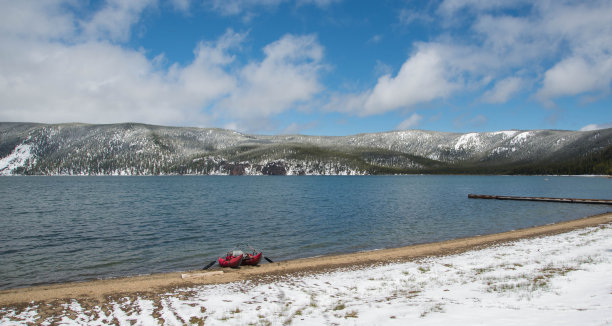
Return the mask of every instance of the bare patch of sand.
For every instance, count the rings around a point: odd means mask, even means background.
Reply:
[[[500,233],[404,247],[349,254],[326,256],[264,264],[254,267],[249,266],[238,269],[223,269],[223,273],[219,273],[220,269],[213,269],[211,274],[200,271],[179,272],[73,283],[58,284],[0,291],[0,306],[23,306],[30,302],[49,303],[74,299],[104,303],[110,298],[139,296],[157,296],[179,287],[183,288],[196,285],[225,283],[242,280],[268,280],[291,274],[302,274],[322,272],[347,267],[355,267],[405,261],[430,256],[438,256],[459,253],[492,245],[526,238],[551,235],[603,224],[612,223],[612,212],[600,215],[554,224]]]

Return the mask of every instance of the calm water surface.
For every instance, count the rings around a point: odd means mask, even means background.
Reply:
[[[50,283],[172,271],[198,269],[241,242],[263,249],[266,256],[280,260],[408,245],[504,231],[572,219],[612,211],[611,206],[467,199],[467,193],[506,195],[593,198],[612,199],[612,178],[521,176],[355,176],[269,177],[162,176],[156,177],[1,177],[0,185],[0,289]]]

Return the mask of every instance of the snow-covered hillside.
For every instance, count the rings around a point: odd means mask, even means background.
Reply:
[[[567,162],[599,153],[612,146],[612,129],[583,132],[577,131],[534,130],[528,131],[514,130],[467,134],[413,130],[334,137],[293,135],[264,136],[243,134],[229,130],[215,129],[165,127],[139,124],[117,124],[113,125],[0,123],[0,174],[87,175],[212,174],[337,174],[414,173],[469,168],[473,172],[485,167],[486,172],[497,172],[512,166],[529,166],[553,162]]]

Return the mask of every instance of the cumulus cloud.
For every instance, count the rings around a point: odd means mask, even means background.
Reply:
[[[602,58],[602,60],[594,62],[589,62],[580,57],[572,57],[564,60],[558,63],[550,69],[546,71],[542,87],[538,92],[536,97],[545,102],[549,99],[564,96],[581,94],[596,91],[606,91],[610,89],[610,83],[612,80],[612,55],[608,58]]]
[[[171,0],[171,3],[173,7],[179,11],[187,12],[191,6],[191,0]]]
[[[510,99],[513,94],[517,93],[521,89],[522,85],[522,79],[517,77],[509,77],[500,81],[495,84],[494,88],[484,93],[482,100],[488,103],[504,103]]]
[[[105,1],[93,13],[90,5],[75,0],[0,1],[0,120],[12,121],[21,120],[53,122],[75,121],[98,122],[137,121],[168,124],[207,124],[214,119],[236,125],[253,126],[252,119],[266,119],[316,100],[328,110],[368,116],[399,110],[408,111],[419,105],[458,94],[476,93],[483,102],[504,103],[520,93],[531,92],[538,101],[553,106],[556,99],[566,96],[582,96],[591,100],[611,92],[612,76],[612,2],[603,0],[565,1],[443,0],[436,9],[432,4],[423,12],[399,10],[399,19],[404,25],[435,19],[449,22],[439,27],[443,32],[428,42],[405,44],[413,49],[398,70],[377,61],[374,69],[377,79],[371,87],[348,93],[325,94],[320,72],[325,71],[324,48],[314,35],[287,35],[263,47],[263,58],[245,62],[236,58],[247,35],[229,31],[215,40],[195,43],[192,60],[181,64],[164,61],[164,53],[149,54],[125,44],[133,37],[133,31],[147,10],[159,9],[159,0]],[[203,5],[223,15],[243,15],[288,4],[296,6],[309,5],[326,8],[339,0],[205,0]],[[185,12],[203,1],[173,0],[168,5]],[[475,124],[486,123],[486,118],[482,116],[472,119],[464,118],[459,122]],[[415,114],[402,123],[406,126],[419,123]]]
[[[484,92],[481,98],[484,102],[501,103],[508,101],[520,91],[528,91],[527,86],[537,88],[529,90],[535,93],[535,98],[548,105],[553,105],[554,99],[565,96],[589,95],[594,93],[605,94],[610,93],[612,78],[612,21],[612,2],[599,0],[585,1],[518,1],[444,0],[436,10],[438,18],[447,21],[448,33],[429,43],[422,44],[420,48],[436,48],[440,59],[440,65],[445,67],[445,80],[449,82],[449,71],[460,77],[461,83],[453,83],[454,90],[479,91],[485,85],[495,83],[493,89]],[[423,13],[406,11],[400,14],[400,19],[409,24]],[[527,13],[523,15],[509,14],[507,10],[518,10]],[[466,29],[473,33],[457,34],[452,31]],[[518,71],[522,72],[520,78],[514,76]],[[376,87],[385,86],[380,80]],[[349,103],[357,102],[353,97]],[[363,99],[369,96],[360,94]]]
[[[212,9],[224,15],[236,15],[241,14],[244,12],[248,12],[256,8],[263,7],[272,8],[277,6],[286,0],[208,0],[204,2],[209,5],[211,9]]]
[[[473,45],[480,53],[488,53],[491,58],[497,58],[498,66],[488,66],[494,73],[503,76],[513,69],[518,69],[529,65],[533,68],[531,78],[539,88],[536,93],[536,98],[549,105],[557,97],[572,96],[594,92],[609,92],[612,78],[612,22],[612,4],[608,1],[568,1],[560,3],[555,1],[539,1],[534,3],[497,1],[447,0],[440,7],[440,12],[451,16],[461,10],[466,10],[474,14],[474,23],[470,26],[477,34],[483,37],[482,43]],[[496,14],[494,10],[517,8],[530,6],[530,14],[518,17],[502,14]],[[504,84],[510,89],[511,84]],[[544,79],[539,80],[542,74]]]
[[[57,0],[23,1],[15,1],[5,0],[0,2],[0,36],[5,36],[9,35],[13,37],[28,38],[54,39],[71,37],[73,36],[76,22],[74,17],[60,8]]]
[[[546,103],[558,97],[584,94],[596,92],[603,93],[609,92],[612,80],[612,36],[612,22],[609,18],[612,14],[612,3],[606,1],[602,2],[596,1],[588,1],[578,5],[549,7],[546,20],[543,26],[549,33],[560,36],[564,36],[564,40],[569,44],[569,53],[546,71],[542,82],[542,86],[537,93],[537,98]]]
[[[417,104],[431,101],[437,98],[445,97],[451,94],[458,86],[453,82],[453,77],[437,48],[428,46],[421,46],[415,54],[406,60],[396,75],[386,74],[379,78],[374,88],[360,94],[339,95],[335,97],[329,105],[328,109],[344,112],[349,112],[364,116],[383,113],[402,108],[410,108]]]
[[[410,117],[401,122],[396,128],[396,130],[404,130],[413,128],[419,125],[423,118],[422,116],[416,113],[413,113]]]
[[[54,43],[13,42],[0,64],[4,72],[0,88],[0,104],[3,109],[0,114],[0,120],[9,120],[59,122],[72,121],[95,122],[139,121],[153,123],[181,123],[199,116],[198,110],[218,97],[228,93],[235,87],[236,80],[222,69],[222,65],[232,60],[215,44],[200,44],[195,51],[193,63],[182,67],[174,65],[167,71],[160,71],[140,52],[125,49],[103,42],[89,42],[73,45]]]
[[[429,16],[428,14],[417,11],[407,9],[403,9],[399,11],[398,18],[400,24],[405,25],[410,25],[417,22],[428,23],[433,22],[433,17]]]
[[[580,131],[590,131],[604,129],[612,128],[612,123],[605,123],[603,124],[590,124],[585,126],[580,129]]]
[[[221,101],[218,107],[232,116],[240,118],[247,117],[251,118],[264,117],[280,113],[297,102],[309,100],[323,88],[318,79],[318,72],[322,68],[321,61],[323,57],[323,49],[314,35],[300,36],[286,35],[279,40],[268,45],[264,48],[265,58],[260,62],[253,62],[247,65],[241,70],[239,87],[228,97]]]
[[[156,0],[132,0],[128,1],[120,0],[107,0],[104,7],[100,11],[96,12],[92,18],[88,20],[79,22],[85,36],[89,38],[124,42],[128,40],[130,35],[131,25],[138,21],[144,9],[156,3]]]
[[[0,18],[0,45],[0,121],[73,122],[108,123],[130,121],[159,124],[186,125],[215,125],[228,109],[232,118],[245,119],[254,116],[264,116],[289,110],[293,103],[308,100],[322,88],[317,79],[323,57],[323,49],[314,36],[298,36],[288,35],[264,48],[265,59],[244,65],[236,62],[234,54],[239,51],[246,35],[229,30],[214,41],[203,41],[195,45],[192,61],[184,64],[171,63],[160,65],[164,58],[163,53],[150,60],[143,52],[122,45],[134,23],[138,21],[138,14],[155,2],[137,1],[127,4],[112,1],[91,16],[91,21],[79,21],[68,11],[59,9],[66,3],[42,0],[39,8],[28,1],[18,1],[16,5],[0,3],[0,16],[9,14],[28,20],[17,27]],[[122,11],[113,26],[100,22],[104,16]]]
[[[434,48],[423,48],[405,62],[396,76],[386,75],[380,77],[376,85],[364,103],[364,114],[383,112],[403,107],[409,107],[421,102],[425,102],[430,101],[438,97],[443,97],[452,92],[454,85],[447,80],[448,73],[439,53]]]

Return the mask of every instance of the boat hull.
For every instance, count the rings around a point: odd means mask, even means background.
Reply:
[[[242,263],[244,256],[245,255],[240,255],[236,257],[230,256],[224,257],[226,258],[219,257],[219,265],[222,267],[227,267],[234,268],[238,267]]]
[[[242,265],[248,265],[253,266],[257,265],[260,261],[263,255],[262,256],[262,252],[259,253],[254,255],[250,254],[247,254],[242,261]]]

